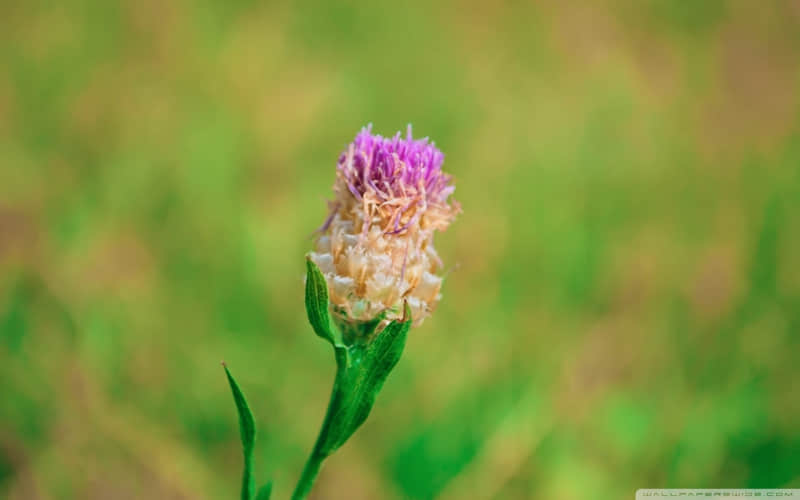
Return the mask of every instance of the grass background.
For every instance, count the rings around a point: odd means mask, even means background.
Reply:
[[[338,154],[367,121],[387,135],[413,122],[416,134],[433,138],[444,153],[465,213],[436,241],[444,261],[452,266],[438,312],[411,335],[404,355],[365,426],[324,466],[314,498],[629,499],[639,487],[800,487],[800,2],[625,0],[532,5],[526,2],[187,2],[77,0],[69,2],[5,2],[0,11],[0,497],[12,499],[235,498],[242,460],[234,405],[219,361],[225,358],[251,401],[259,431],[256,455],[259,480],[275,479],[275,498],[287,498],[319,428],[334,372],[332,353],[306,326],[302,304],[303,256],[324,216]]]

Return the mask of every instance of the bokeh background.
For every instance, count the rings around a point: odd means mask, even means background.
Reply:
[[[260,432],[256,452],[259,481],[276,480],[275,498],[288,498],[321,423],[334,371],[332,352],[306,325],[302,302],[304,262],[313,231],[324,220],[338,154],[366,122],[388,135],[412,123],[417,136],[430,136],[444,152],[465,212],[436,243],[451,270],[437,314],[410,335],[407,349],[366,424],[325,466],[313,495],[319,499],[630,499],[639,487],[800,487],[800,1],[618,0],[531,5],[525,2],[187,2],[82,0],[67,2],[3,2],[0,11],[0,497],[12,499],[218,499],[238,496],[241,459],[236,413],[219,361],[225,358],[250,399]]]

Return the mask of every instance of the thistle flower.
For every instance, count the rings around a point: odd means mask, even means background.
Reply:
[[[404,140],[399,133],[390,138],[372,134],[370,125],[363,129],[339,157],[333,189],[336,198],[329,203],[330,213],[321,228],[310,256],[325,276],[329,289],[329,297],[338,321],[368,321],[382,315],[387,322],[402,317],[402,301],[407,301],[415,324],[420,324],[434,309],[440,298],[442,263],[433,246],[434,233],[447,227],[461,209],[458,203],[449,199],[454,190],[450,177],[440,169],[445,156],[427,139],[413,140],[410,125]]]
[[[399,132],[392,139],[371,134],[371,125],[362,130],[339,158],[334,186],[335,199],[330,202],[330,212],[306,261],[305,303],[308,320],[314,332],[333,346],[337,368],[330,400],[319,434],[292,495],[292,500],[306,500],[324,460],[344,444],[368,417],[377,395],[389,374],[400,360],[411,323],[419,324],[433,311],[440,298],[442,264],[433,246],[434,233],[447,227],[460,210],[460,205],[449,199],[454,190],[449,176],[441,171],[444,155],[427,139],[413,140],[410,125],[404,140]],[[244,457],[241,499],[270,500],[271,481],[255,491],[252,471],[255,436],[254,419],[240,389],[226,367],[226,372],[239,415]]]

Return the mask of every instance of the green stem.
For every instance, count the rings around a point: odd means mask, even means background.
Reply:
[[[306,499],[311,490],[319,471],[322,463],[325,457],[320,455],[315,452],[312,452],[305,465],[301,476],[292,496],[292,500],[302,500]]]
[[[306,499],[312,488],[321,467],[323,460],[329,455],[323,450],[324,444],[328,437],[329,429],[332,419],[332,410],[339,390],[341,371],[337,355],[337,371],[333,386],[329,403],[320,431],[311,453],[306,462],[300,477],[291,498],[293,500],[302,500]]]

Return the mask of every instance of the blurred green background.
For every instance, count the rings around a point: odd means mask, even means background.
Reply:
[[[302,301],[305,252],[324,217],[338,154],[364,124],[373,121],[376,133],[391,134],[410,123],[443,150],[465,212],[436,244],[451,267],[438,313],[411,334],[405,354],[363,428],[326,464],[314,493],[317,499],[608,499],[631,498],[639,487],[800,487],[800,5],[797,1],[617,0],[533,6],[523,2],[178,2],[88,0],[65,2],[5,2],[0,7],[0,495],[1,499],[222,499],[238,495],[241,454],[234,405],[219,362],[225,358],[251,401],[260,433],[256,451],[259,480],[275,479],[277,498],[287,498],[319,429],[334,373],[332,351],[306,325]]]

